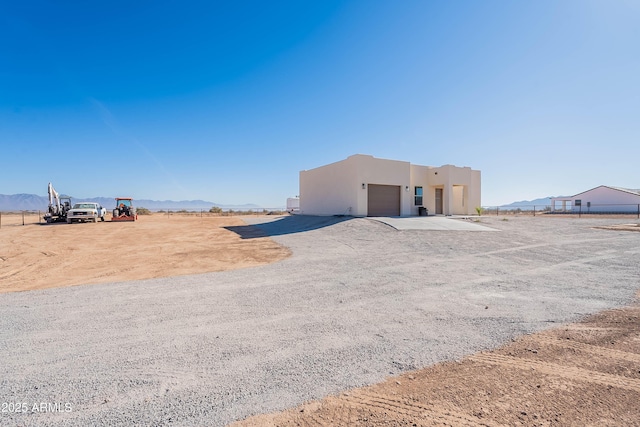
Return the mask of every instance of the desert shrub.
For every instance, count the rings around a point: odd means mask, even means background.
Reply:
[[[213,206],[209,211],[211,213],[217,214],[221,214],[223,212],[222,208],[217,206]]]
[[[483,211],[482,207],[476,207],[475,209],[478,215],[481,216],[483,212]]]
[[[149,209],[142,207],[137,207],[136,209],[136,213],[139,215],[151,215],[151,211]]]

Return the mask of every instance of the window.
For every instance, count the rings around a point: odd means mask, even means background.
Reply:
[[[422,206],[423,204],[423,187],[419,186],[415,186],[415,191],[414,204],[417,206]]]

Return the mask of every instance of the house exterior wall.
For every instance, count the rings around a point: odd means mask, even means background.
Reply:
[[[563,201],[570,202],[571,207],[569,211],[574,212],[580,211],[584,213],[589,212],[624,212],[637,213],[640,202],[640,194],[635,194],[608,186],[600,186],[595,188],[570,197],[560,198],[554,204],[558,211],[558,204]],[[581,207],[575,206],[575,200],[581,200]],[[591,204],[590,208],[588,205],[589,201]]]
[[[362,191],[358,186],[357,164],[349,157],[348,159],[310,170],[300,172],[300,213],[311,215],[334,215],[338,214],[351,215],[362,215],[357,213],[358,199],[358,191]]]
[[[481,171],[477,170],[470,170],[470,176],[469,203],[468,205],[470,213],[476,212],[476,208],[481,208],[482,205],[481,200]]]
[[[460,185],[454,185],[452,188],[452,210],[453,214],[470,214],[467,209],[468,205],[467,195],[466,186]]]
[[[409,193],[411,197],[409,215],[418,215],[418,210],[419,206],[416,206],[414,202],[415,191],[415,187],[423,187],[423,207],[427,208],[430,213],[435,213],[435,205],[433,201],[435,197],[435,190],[430,189],[428,182],[429,172],[432,168],[430,166],[412,165],[410,167],[410,176],[411,184]]]
[[[448,215],[467,215],[475,213],[475,208],[481,206],[481,172],[467,167],[458,167],[451,165],[446,165],[439,167],[420,166],[412,165],[415,170],[414,176],[416,180],[414,185],[419,185],[424,182],[425,206],[431,214],[436,212],[435,199],[435,191],[437,187],[443,189],[443,214]]]
[[[423,187],[423,206],[431,213],[435,213],[435,188],[443,188],[443,215],[460,214],[467,215],[475,212],[475,207],[480,205],[480,172],[467,167],[458,167],[451,165],[437,167],[413,165],[408,162],[375,158],[369,155],[358,154],[341,161],[310,170],[300,172],[300,213],[312,215],[332,215],[341,214],[359,216],[367,216],[368,194],[367,188],[369,184],[400,186],[400,216],[418,215],[418,207],[414,202],[415,186]]]
[[[370,184],[389,185],[400,186],[400,216],[410,215],[410,178],[410,164],[407,162],[381,159],[366,155],[356,155],[351,157],[357,166],[358,186],[359,187],[357,208],[354,215],[361,216],[367,216],[368,198],[368,190],[362,188],[363,183],[367,186]]]

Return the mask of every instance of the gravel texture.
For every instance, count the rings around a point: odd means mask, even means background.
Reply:
[[[278,410],[356,386],[378,382],[388,376],[497,346],[513,337],[578,319],[589,313],[629,303],[640,286],[640,233],[596,229],[592,226],[629,222],[618,219],[526,217],[501,218],[483,217],[481,224],[502,231],[490,233],[455,231],[398,230],[369,219],[288,217],[259,226],[228,227],[248,239],[266,235],[293,250],[293,257],[271,265],[225,272],[0,295],[0,384],[0,425],[222,425],[254,414]]]

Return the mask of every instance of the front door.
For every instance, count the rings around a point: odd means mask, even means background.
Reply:
[[[443,189],[441,188],[436,188],[435,191],[435,213],[438,214],[443,214]]]

